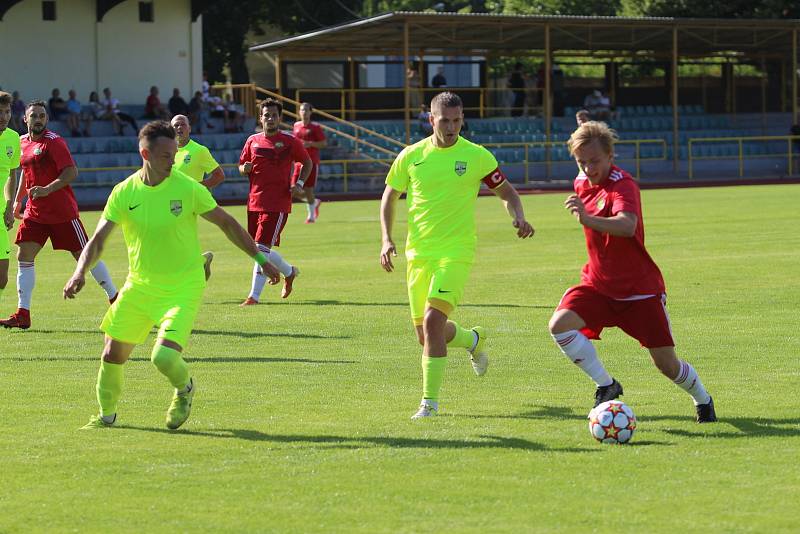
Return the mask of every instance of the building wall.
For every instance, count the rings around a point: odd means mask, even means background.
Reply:
[[[90,92],[108,86],[123,103],[143,105],[152,84],[160,87],[162,100],[166,101],[176,86],[186,98],[195,89],[199,89],[202,79],[202,19],[191,24],[191,0],[154,0],[154,23],[139,22],[138,0],[126,0],[109,11],[101,22],[96,22],[96,0],[56,0],[56,21],[42,21],[41,0],[24,0],[10,9],[0,23],[0,49],[4,52],[0,67],[0,85],[5,90],[19,90],[23,99],[49,98],[52,87],[59,87],[64,97],[69,89],[77,90],[79,100],[86,101]]]

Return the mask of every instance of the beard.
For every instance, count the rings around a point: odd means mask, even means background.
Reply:
[[[29,128],[31,133],[35,135],[40,135],[45,130],[45,126],[43,125],[35,125]]]

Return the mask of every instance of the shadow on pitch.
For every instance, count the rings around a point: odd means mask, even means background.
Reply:
[[[238,429],[223,429],[212,431],[181,430],[173,431],[161,428],[152,428],[121,425],[117,428],[132,430],[179,435],[185,435],[272,443],[324,445],[328,448],[339,448],[352,449],[368,447],[385,447],[403,449],[505,449],[531,451],[572,452],[576,453],[597,452],[597,448],[585,448],[571,447],[565,448],[553,447],[520,438],[513,438],[490,435],[479,435],[480,441],[445,440],[383,436],[372,436],[354,437],[327,435],[292,435],[268,434],[256,430]]]
[[[351,360],[332,360],[301,358],[271,357],[252,357],[221,356],[217,357],[203,357],[199,358],[185,357],[187,363],[291,363],[314,364],[353,364],[358,362]],[[46,356],[34,356],[30,357],[20,357],[0,358],[0,361],[19,362],[33,362],[40,361],[63,362],[99,362],[99,356],[77,357],[71,356],[67,357],[55,356],[50,357]],[[144,357],[132,357],[127,360],[130,362],[150,362],[150,358]]]
[[[680,429],[664,429],[663,432],[676,436],[687,437],[720,438],[729,439],[757,437],[795,437],[800,436],[800,417],[786,418],[759,418],[737,417],[720,417],[717,423],[702,424],[702,431],[691,431]],[[648,418],[648,420],[677,421],[685,421],[686,418],[671,416],[657,416]]]
[[[263,303],[267,306],[281,306],[285,305],[300,306],[336,306],[391,307],[399,307],[408,308],[408,302],[355,302],[335,300],[306,300],[304,301],[279,301]],[[473,304],[459,304],[459,308],[509,308],[532,309],[544,309],[553,310],[555,306],[508,304],[475,303]],[[222,305],[239,304],[242,300],[225,300],[221,301],[212,301],[206,302],[206,304],[217,305]]]
[[[462,418],[487,419],[520,419],[541,420],[545,419],[568,420],[586,420],[588,416],[575,413],[572,408],[557,406],[538,405],[529,410],[514,414],[504,414],[500,415],[488,414],[444,414],[441,416]]]
[[[321,335],[300,333],[262,332],[249,332],[231,331],[209,330],[193,330],[192,334],[216,336],[228,336],[248,339],[252,338],[271,337],[301,339],[350,339],[350,336],[343,336]]]

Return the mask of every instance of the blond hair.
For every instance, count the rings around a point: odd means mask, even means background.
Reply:
[[[598,121],[588,121],[579,126],[571,135],[567,143],[571,155],[574,155],[575,150],[596,140],[607,154],[613,154],[614,143],[619,140],[616,131],[610,128],[606,123]]]

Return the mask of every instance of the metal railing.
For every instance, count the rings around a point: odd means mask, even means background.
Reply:
[[[744,143],[760,143],[780,141],[785,141],[786,145],[787,175],[794,175],[794,159],[800,155],[792,152],[793,144],[800,144],[800,136],[786,135],[784,136],[754,136],[722,137],[688,138],[687,147],[688,171],[689,179],[694,178],[694,162],[705,160],[738,159],[738,176],[743,178],[745,157],[749,159],[784,157],[784,152],[761,154],[744,154]],[[702,143],[734,143],[738,145],[737,155],[709,155],[695,156],[693,148]]]

